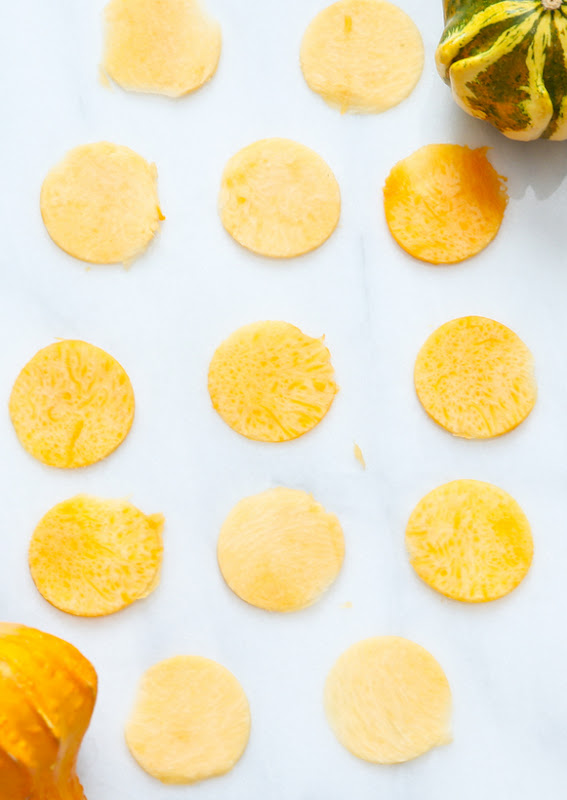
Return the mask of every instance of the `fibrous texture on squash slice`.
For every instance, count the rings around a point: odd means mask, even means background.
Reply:
[[[527,141],[539,138],[562,140],[567,139],[567,10],[565,0],[445,0],[444,5],[446,27],[436,54],[438,72],[451,87],[455,101],[470,115],[488,121],[508,137],[516,140]]]
[[[208,382],[210,396],[215,409],[232,429],[250,439],[269,442],[281,442],[297,438],[316,426],[327,413],[338,390],[329,353],[322,340],[311,338],[289,323],[278,321],[266,321],[251,324],[240,328],[221,344],[211,360]]]
[[[129,433],[134,415],[134,394],[128,375],[119,363],[102,349],[82,341],[64,340],[53,344],[39,351],[20,372],[12,390],[9,406],[11,418],[20,442],[30,454],[47,465],[63,468],[82,467],[99,461],[115,450]]]
[[[311,495],[303,491],[279,487],[242,500],[232,510],[224,523],[219,537],[217,553],[220,569],[228,585],[240,598],[253,605],[267,610],[284,612],[302,609],[314,603],[336,578],[341,568],[344,556],[344,539],[342,529],[336,516],[327,512]]]
[[[503,181],[487,159],[487,148],[473,149],[457,145],[427,145],[395,165],[387,178],[384,189],[384,205],[387,224],[394,238],[402,248],[414,257],[433,264],[457,263],[477,254],[493,240],[500,228],[507,204],[507,194]]]
[[[319,13],[308,26],[302,42],[300,56],[303,73],[308,86],[323,97],[327,103],[343,112],[380,113],[398,104],[412,92],[421,76],[424,60],[424,47],[419,31],[411,19],[398,7],[382,0],[340,0]]]
[[[157,93],[178,97],[193,91],[209,80],[216,71],[221,51],[221,33],[219,24],[209,17],[199,0],[111,0],[106,8],[106,42],[104,58],[104,69],[113,80],[127,90]]]
[[[237,242],[257,254],[280,258],[299,256],[318,247],[328,239],[338,223],[341,203],[339,186],[330,168],[317,153],[303,145],[287,139],[273,138],[255,142],[236,153],[227,164],[222,177],[219,205],[221,218],[224,226]]]
[[[7,800],[84,800],[84,794],[76,772],[77,755],[92,714],[97,693],[97,675],[90,662],[68,643],[55,637],[21,625],[0,623],[0,686],[1,708],[0,741],[0,798]]]
[[[522,422],[533,409],[537,394],[532,354],[519,337],[507,327],[489,318],[473,316],[456,319],[443,325],[428,338],[417,357],[414,376],[417,395],[427,413],[440,425],[454,435],[470,439],[483,439],[498,436],[512,430]]]
[[[327,678],[324,695],[326,713],[331,727],[340,743],[356,756],[371,763],[390,764],[408,761],[450,741],[451,691],[443,670],[429,652],[415,643],[399,637],[383,636],[360,641],[343,653],[334,665]]]
[[[126,741],[133,756],[144,770],[164,783],[177,784],[192,783],[224,774],[234,767],[246,748],[250,730],[250,713],[247,698],[239,682],[226,668],[211,660],[195,656],[179,656],[157,663],[145,673],[140,684],[132,713],[126,728]]]
[[[440,486],[421,500],[411,515],[406,532],[406,543],[411,563],[419,576],[435,590],[453,599],[470,602],[482,602],[497,599],[509,593],[523,580],[531,564],[533,553],[533,542],[529,523],[518,503],[504,491],[490,484],[472,480],[459,480]]]
[[[102,499],[86,495],[78,495],[53,507],[41,520],[35,530],[29,547],[29,565],[35,585],[44,598],[61,610],[74,615],[92,617],[114,613],[151,593],[158,584],[163,551],[162,534],[164,519],[160,514],[147,516],[130,503],[123,500]]]
[[[105,142],[80,146],[70,151],[61,162],[51,169],[43,183],[40,200],[42,217],[49,234],[56,244],[73,257],[88,262],[100,264],[130,262],[145,250],[157,231],[162,217],[157,194],[157,172],[155,167],[129,148]]]

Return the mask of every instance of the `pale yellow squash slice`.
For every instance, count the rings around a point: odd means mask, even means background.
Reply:
[[[212,77],[218,65],[221,49],[221,33],[219,24],[207,14],[200,0],[111,0],[106,8],[106,40],[104,58],[104,69],[111,79],[127,90],[156,93],[177,97],[184,95],[197,89]]]
[[[396,6],[383,0],[340,0],[319,13],[308,26],[302,42],[300,56],[302,70],[307,84],[329,104],[342,112],[379,113],[397,105],[410,95],[421,77],[424,61],[424,49],[421,36],[415,24],[408,15]]]
[[[78,495],[53,507],[41,520],[35,530],[29,547],[29,566],[36,587],[46,600],[61,610],[78,616],[93,617],[114,613],[151,593],[158,584],[163,551],[162,534],[164,519],[161,514],[146,516],[128,501],[103,499],[86,495]]]
[[[529,522],[519,505],[509,494],[493,485],[473,480],[458,480],[439,487],[423,498],[412,513],[406,529],[406,542],[411,564],[419,576],[432,588],[450,598],[468,602],[482,602],[494,600],[508,594],[523,580],[532,562],[533,542]]]
[[[219,205],[222,224],[237,242],[257,254],[278,258],[289,258],[304,254],[320,246],[330,237],[338,223],[341,204],[339,186],[330,168],[318,154],[304,145],[287,139],[273,138],[255,142],[236,153],[227,163],[222,178]]]
[[[336,516],[328,512],[309,494],[303,491],[279,487],[240,501],[229,514],[221,530],[217,551],[219,565],[226,583],[240,598],[250,604],[267,610],[284,612],[302,609],[314,603],[336,578],[341,568],[344,556],[344,538],[341,526]]]
[[[327,413],[338,390],[329,352],[321,339],[311,338],[289,323],[278,321],[263,321],[244,326],[235,332],[219,346],[212,358],[209,370],[208,386],[213,407],[233,430],[250,439],[268,442],[281,442],[295,439],[315,427]]]
[[[233,768],[244,752],[248,742],[251,722],[248,701],[240,684],[226,668],[211,660],[195,656],[178,656],[158,663],[145,672],[140,684],[132,713],[126,727],[126,740],[133,757],[146,772],[165,783],[176,784],[188,784],[224,774]]]
[[[414,376],[417,395],[427,413],[440,425],[454,435],[470,439],[483,439],[498,436],[510,431],[520,424],[533,409],[537,394],[532,354],[519,337],[505,326],[491,319],[475,316],[471,316],[450,321],[436,330],[425,343],[417,357]]]
[[[367,639],[356,643],[340,656],[327,677],[324,694],[325,709],[331,728],[341,744],[357,757],[373,763],[392,764],[404,762],[417,757],[435,747],[450,742],[451,691],[446,676],[437,661],[422,647],[406,639],[390,636]]]
[[[470,149],[464,146],[449,144],[426,145],[396,164],[389,174],[384,187],[384,205],[386,220],[392,236],[403,249],[414,257],[432,264],[451,264],[460,262],[479,253],[492,242],[501,227],[508,200],[504,178],[498,174],[486,156],[487,148]]]
[[[43,183],[40,200],[42,217],[48,233],[58,246],[73,257],[95,264],[129,263],[144,251],[158,230],[160,221],[164,219],[159,206],[156,167],[129,148],[106,142],[98,142],[77,147],[70,151],[61,162],[51,169]]]
[[[131,383],[123,367],[104,350],[82,341],[64,340],[43,348],[24,367],[15,382],[9,401],[10,416],[20,442],[31,455],[47,465],[63,468],[75,468],[92,464],[106,457],[118,447],[127,435],[133,422],[135,402]]]

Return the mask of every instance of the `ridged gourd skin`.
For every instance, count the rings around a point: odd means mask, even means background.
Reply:
[[[450,85],[455,101],[470,115],[488,121],[509,138],[521,141],[540,139],[567,140],[567,3],[563,0],[445,0],[444,9],[446,26],[436,53],[437,68],[442,78]]]
[[[334,377],[330,354],[322,339],[309,337],[298,328],[284,321],[262,321],[243,326],[228,337],[217,349],[212,358],[209,370],[208,387],[213,407],[232,429],[250,439],[267,442],[281,442],[294,439],[306,433],[319,423],[327,413],[338,390]]]
[[[78,340],[62,340],[54,343],[40,350],[23,368],[15,381],[9,401],[10,416],[20,442],[29,453],[44,464],[60,468],[77,468],[92,464],[106,457],[118,447],[130,431],[134,416],[135,404],[133,389],[126,371],[110,354],[92,344]]]
[[[533,555],[533,542],[529,522],[517,502],[503,490],[490,484],[473,480],[458,480],[436,488],[421,500],[412,513],[406,529],[406,543],[411,564],[420,578],[432,588],[451,599],[473,603],[492,601],[506,595],[518,586],[529,570]]]
[[[0,795],[3,800],[84,800],[84,793],[76,773],[76,762],[81,743],[90,721],[97,694],[97,675],[90,662],[70,644],[46,633],[16,624],[0,623]]]

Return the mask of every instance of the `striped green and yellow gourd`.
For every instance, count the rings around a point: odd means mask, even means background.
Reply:
[[[490,122],[509,138],[525,141],[543,138],[558,140],[567,140],[567,0],[444,0],[445,21],[446,25],[436,56],[439,73],[451,87],[456,102],[471,115]]]

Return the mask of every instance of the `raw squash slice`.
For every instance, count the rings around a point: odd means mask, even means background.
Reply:
[[[490,122],[509,138],[525,141],[541,138],[567,140],[567,0],[444,0],[446,26],[436,56],[439,73],[451,87],[455,100],[467,113]]]
[[[426,341],[417,357],[414,376],[417,395],[427,413],[441,426],[454,435],[469,439],[485,439],[501,435],[514,429],[529,415],[535,405],[537,394],[533,357],[529,349],[515,333],[500,323],[487,318],[471,316],[450,321],[438,328]]]
[[[503,178],[497,172],[487,158],[486,148],[471,149],[465,146],[450,144],[436,144],[424,146],[395,165],[388,176],[384,188],[384,207],[387,224],[393,237],[404,250],[414,257],[432,264],[451,264],[460,262],[479,253],[496,237],[502,223],[508,200]]]
[[[219,663],[199,656],[178,656],[155,664],[143,675],[132,712],[126,727],[126,742],[133,756],[146,772],[165,783],[172,784],[187,784],[221,775],[231,770],[243,754],[248,742],[251,722],[249,704],[243,689],[233,674]]]
[[[255,253],[274,258],[292,258],[314,250],[329,238],[338,224],[341,204],[339,186],[329,166],[317,153],[300,143],[284,138],[271,138],[252,143],[235,154],[228,162],[223,173],[219,198],[219,209],[223,226],[238,243]]]
[[[335,579],[340,571],[344,556],[344,538],[341,526],[336,516],[328,512],[308,492],[282,487],[278,487],[240,501],[231,511],[224,523],[219,537],[217,551],[219,566],[227,584],[237,595],[250,604],[267,610],[285,612],[298,610],[313,604]]]
[[[533,543],[529,522],[517,502],[503,490],[490,484],[473,480],[458,480],[438,487],[421,500],[412,513],[406,531],[406,543],[412,566],[423,581],[440,593],[455,600],[478,603],[494,600],[511,592],[524,578],[532,561]]]
[[[10,416],[20,442],[31,455],[47,465],[62,468],[76,468],[92,464],[106,457],[118,447],[127,435],[133,422],[135,403],[131,382],[123,367],[109,354],[94,345],[78,340],[63,340],[43,348],[27,363],[16,379],[9,401]]]
[[[40,204],[43,221],[52,240],[63,250],[73,257],[94,264],[130,263],[144,252],[157,232],[164,217],[159,206],[157,187],[157,168],[130,148],[107,142],[99,142],[79,146],[70,151],[47,175],[41,189]]]
[[[145,515],[129,502],[122,500],[104,499],[86,495],[78,495],[54,506],[41,520],[34,531],[29,550],[29,566],[36,587],[46,600],[61,610],[78,616],[95,617],[113,613],[150,594],[158,585],[163,550],[162,537],[164,519],[161,514]]]
[[[420,756],[432,748],[450,742],[451,692],[446,676],[438,663],[428,651],[411,641],[396,636],[381,636],[357,642],[341,655],[329,673],[325,686],[324,699],[328,721],[339,742],[357,757],[373,763],[386,764],[401,763]]]
[[[297,438],[316,426],[327,413],[338,390],[329,352],[322,339],[309,337],[298,328],[284,321],[263,321],[244,326],[236,331],[218,347],[212,358],[209,371],[208,386],[213,407],[233,430],[250,439],[268,442],[282,442]]]
[[[321,11],[308,26],[302,42],[300,57],[303,74],[310,88],[322,96],[327,103],[343,112],[368,113],[380,113],[397,105],[411,93],[420,78],[424,61],[424,47],[419,31],[409,16],[400,8],[383,0],[339,0]]]
[[[164,94],[171,97],[179,97],[197,89],[212,77],[217,67],[221,50],[221,33],[219,24],[209,17],[200,0],[110,0],[105,10],[106,24],[106,40],[104,60],[104,68],[110,78],[127,90]]]

